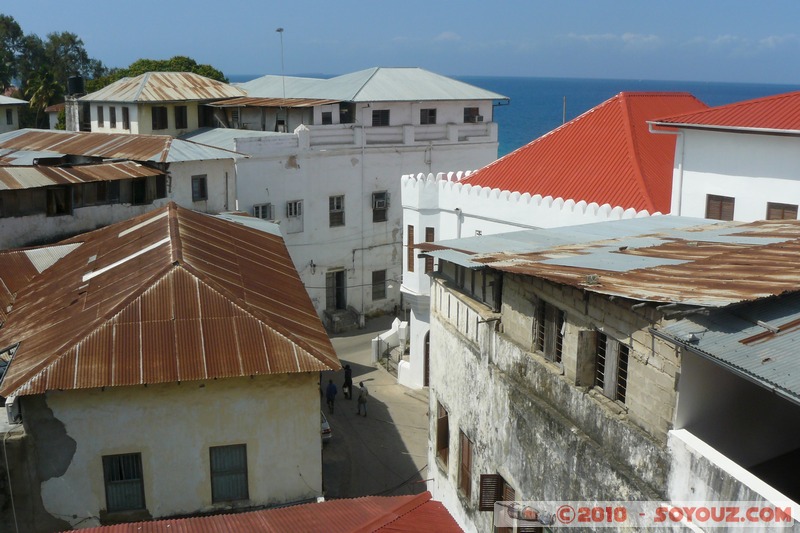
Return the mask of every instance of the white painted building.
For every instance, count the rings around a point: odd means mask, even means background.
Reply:
[[[793,344],[797,339],[796,320],[800,315],[799,278],[794,258],[800,248],[800,222],[724,223],[681,217],[647,218],[456,239],[421,245],[421,252],[440,261],[431,289],[429,475],[428,488],[467,532],[492,531],[494,501],[583,501],[736,502],[785,510],[796,520],[800,506],[793,466],[800,452],[800,438],[794,428],[800,420],[800,393]],[[748,531],[773,531],[764,524],[748,523]]]
[[[170,204],[158,210],[48,247],[0,252],[5,268],[0,271],[0,373],[4,373],[0,390],[13,426],[4,436],[4,453],[25,460],[3,462],[11,469],[5,474],[17,498],[14,509],[0,510],[0,524],[18,524],[23,531],[58,530],[164,517],[313,501],[323,494],[318,380],[320,371],[342,368],[326,334],[311,305],[275,225],[250,218],[243,223],[199,213]]]
[[[16,130],[20,128],[20,121],[19,112],[21,108],[28,105],[28,101],[23,100],[7,96],[0,95],[0,134],[11,131]]]
[[[430,283],[428,273],[436,269],[435,261],[417,258],[414,244],[428,241],[494,234],[516,230],[558,227],[647,216],[668,211],[675,140],[669,137],[648,134],[646,120],[674,113],[705,108],[703,104],[687,93],[621,93],[565,125],[475,172],[407,175],[402,180],[404,262],[402,291],[409,313],[411,335],[408,358],[398,363],[398,379],[401,384],[414,388],[427,386]]]
[[[232,152],[166,136],[81,133],[27,129],[0,135],[0,156],[9,164],[0,168],[0,249],[48,242],[124,220],[163,206],[171,201],[200,212],[217,213],[232,210],[236,205],[235,160],[241,156]]]
[[[317,310],[331,329],[337,330],[353,309],[363,322],[363,315],[390,311],[400,304],[402,237],[400,177],[410,172],[438,172],[460,167],[476,168],[497,158],[497,126],[492,119],[494,102],[506,97],[417,68],[374,68],[329,79],[317,79],[268,76],[240,85],[247,93],[246,98],[227,100],[214,105],[225,114],[225,120],[246,130],[202,131],[185,137],[201,143],[222,146],[250,156],[236,162],[238,209],[279,222],[290,252]]]
[[[652,128],[656,133],[677,135],[672,194],[672,214],[727,220],[797,219],[800,202],[800,178],[796,170],[800,164],[800,121],[795,110],[800,106],[800,91],[717,107],[700,112],[678,115],[655,121]]]

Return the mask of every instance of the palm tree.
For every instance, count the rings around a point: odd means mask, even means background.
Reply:
[[[39,70],[33,79],[29,79],[25,92],[28,99],[30,108],[36,112],[35,123],[37,127],[41,126],[39,121],[41,113],[50,105],[63,93],[63,89],[60,83],[55,80],[52,72],[48,70]]]

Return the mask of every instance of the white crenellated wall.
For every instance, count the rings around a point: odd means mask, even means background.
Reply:
[[[652,216],[648,211],[570,199],[556,198],[471,185],[462,181],[473,173],[469,171],[452,171],[448,173],[404,175],[401,180],[401,195],[403,211],[403,283],[401,289],[410,308],[411,331],[409,360],[401,362],[398,371],[398,381],[408,387],[419,388],[424,386],[424,355],[425,337],[429,330],[428,302],[430,291],[430,281],[424,270],[424,260],[414,253],[414,272],[408,272],[408,227],[414,226],[414,244],[425,241],[426,228],[434,228],[434,240],[438,241],[528,229],[570,226],[598,222]]]

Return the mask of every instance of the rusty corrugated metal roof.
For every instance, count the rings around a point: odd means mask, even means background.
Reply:
[[[220,159],[236,159],[244,156],[235,152],[178,139],[164,135],[134,135],[117,133],[71,132],[52,130],[23,129],[0,135],[0,149],[22,150],[114,159],[127,159],[135,161],[148,161],[162,163],[185,161],[196,161]]]
[[[452,517],[440,502],[432,501],[429,491],[418,495],[385,497],[372,496],[353,499],[331,500],[319,503],[311,503],[287,507],[235,514],[224,514],[211,516],[120,524],[86,529],[86,533],[203,533],[256,532],[271,533],[324,531],[328,533],[342,533],[391,531],[401,533],[454,533],[462,531]]]
[[[565,228],[520,231],[512,233],[504,240],[502,235],[445,241],[416,247],[429,250],[444,249],[457,250],[469,260],[498,270],[546,279],[553,282],[578,287],[586,291],[638,300],[710,307],[722,307],[738,302],[749,301],[798,290],[800,286],[800,269],[795,265],[800,252],[800,221],[720,222],[665,216],[608,222]],[[515,251],[507,251],[509,242],[513,242]]]
[[[341,102],[339,100],[300,98],[276,98],[243,97],[239,98],[235,98],[209,104],[214,107],[274,107],[297,108],[304,108],[337,103]]]
[[[245,92],[237,87],[193,73],[179,72],[150,72],[133,77],[121,79],[97,91],[81,97],[78,101],[125,102],[149,103],[154,102],[205,101],[245,96]]]
[[[796,133],[800,133],[800,91],[770,96],[729,104],[699,111],[670,116],[653,121],[658,125],[675,127],[679,126],[709,129],[739,130]]]
[[[295,269],[281,237],[182,208],[171,203],[165,208],[61,242],[80,245],[18,291],[0,334],[0,346],[21,343],[0,387],[0,396],[38,394],[48,390],[116,386],[266,374],[321,371],[341,366]]]
[[[646,93],[622,92],[560,127],[473,173],[461,182],[467,184],[563,199],[649,211],[667,213],[670,209],[675,136],[651,134],[646,121],[672,113],[694,111],[708,107],[689,93]]]
[[[0,190],[19,189],[24,189],[71,183],[83,183],[101,181],[111,181],[161,175],[164,172],[130,161],[106,163],[91,165],[63,166],[0,166]]]

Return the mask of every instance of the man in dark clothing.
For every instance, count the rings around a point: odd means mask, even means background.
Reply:
[[[344,374],[345,372],[343,387],[343,393],[346,399],[352,399],[352,370],[349,364],[346,364],[344,368]]]
[[[357,401],[358,403],[358,409],[357,414],[361,414],[362,408],[364,412],[362,416],[367,417],[367,405],[368,391],[363,381],[359,383],[360,390]]]
[[[334,404],[336,395],[338,391],[336,386],[331,379],[330,379],[326,389],[326,394],[327,404],[329,409],[329,413],[332,414],[334,413]]]

